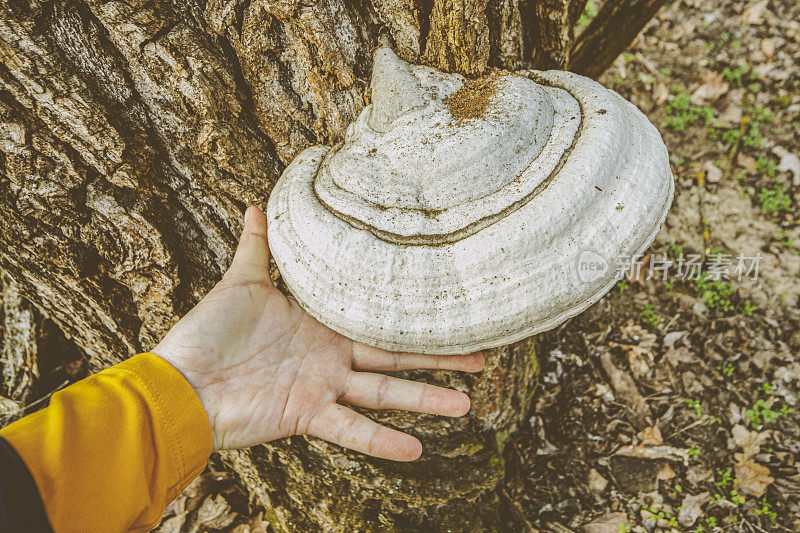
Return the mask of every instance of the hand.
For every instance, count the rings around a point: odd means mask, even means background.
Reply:
[[[153,351],[182,372],[197,393],[209,417],[215,450],[246,447],[295,434],[310,434],[370,455],[400,461],[414,460],[421,455],[421,443],[414,437],[381,425],[346,407],[342,403],[377,409],[401,409],[448,416],[463,416],[470,408],[469,396],[458,391],[374,373],[422,368],[476,372],[482,369],[485,360],[480,353],[461,356],[431,356],[389,352],[352,341],[322,325],[274,287],[269,277],[269,254],[266,236],[266,217],[258,208],[250,207],[246,212],[244,230],[231,266],[222,279],[201,302],[175,325]]]

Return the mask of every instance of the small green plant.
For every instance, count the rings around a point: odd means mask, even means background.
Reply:
[[[657,326],[662,316],[656,313],[655,312],[650,304],[646,304],[645,308],[640,314],[641,318],[646,322],[653,326]]]
[[[709,106],[697,106],[691,104],[691,95],[687,92],[679,88],[673,88],[674,96],[665,106],[666,111],[669,116],[665,118],[665,125],[676,131],[683,131],[687,125],[691,124],[700,119],[702,119],[705,125],[709,125],[714,117],[714,108]]]
[[[693,459],[697,458],[700,453],[700,450],[693,445],[690,445],[689,449],[687,451],[688,455]]]
[[[738,507],[740,505],[744,504],[747,500],[742,496],[734,489],[735,490],[731,490],[730,495],[730,500],[734,505]],[[739,480],[734,480],[737,481]]]
[[[756,149],[760,147],[765,139],[764,137],[760,135],[759,126],[757,122],[751,122],[747,132],[742,138],[742,143],[744,146]]]
[[[651,510],[647,505],[643,505],[642,509],[650,514],[651,518],[657,521],[662,519],[667,521],[668,525],[674,528],[680,527],[676,518],[671,514],[661,510]]]
[[[724,472],[722,469],[717,469],[717,473],[721,476],[720,480],[716,482],[716,485],[722,488],[726,488],[731,485],[735,482],[732,473],[732,468],[728,467]]]
[[[734,144],[738,141],[741,135],[740,131],[737,129],[729,129],[724,132],[722,136],[722,140],[725,144],[729,145]]]
[[[629,52],[623,52],[622,56],[626,64],[627,63],[631,63],[635,58],[634,54]]]
[[[772,403],[762,398],[757,399],[752,408],[747,410],[745,414],[750,421],[752,429],[757,429],[767,424],[775,423],[781,416],[786,417],[794,410],[785,405],[778,411],[772,410]]]
[[[680,258],[683,254],[683,249],[682,245],[675,243],[668,245],[667,254],[674,259]]]
[[[756,507],[756,514],[765,516],[769,521],[774,522],[777,517],[777,513],[771,510],[771,505],[766,501],[766,497],[764,497],[759,501],[760,507]]]
[[[722,281],[718,279],[709,279],[709,272],[702,272],[697,278],[693,280],[695,292],[702,298],[707,308],[717,310],[723,314],[732,311],[734,307],[731,301],[731,297],[733,293],[733,288],[731,283]]]
[[[751,304],[750,300],[748,298],[741,307],[741,313],[748,317],[752,317],[754,312],[759,308],[756,306]]]
[[[769,158],[759,157],[756,163],[756,170],[760,173],[765,175],[771,178],[775,176],[778,166],[776,162]]]
[[[674,284],[673,282],[669,282],[665,284],[665,289],[670,293],[672,293],[674,290]]]
[[[662,75],[666,77],[670,77],[672,74],[672,72],[670,68],[665,67],[661,67],[660,69],[659,67],[659,71]]]
[[[577,26],[580,27],[585,25],[593,18],[598,14],[597,6],[594,1],[590,0],[586,4],[584,10],[580,16],[577,22]]]
[[[622,295],[629,287],[627,280],[623,279],[619,281],[616,285]]]
[[[761,84],[757,82],[753,82],[753,83],[748,84],[748,90],[749,90],[754,93],[758,93],[759,92],[761,88]]]
[[[692,399],[688,398],[684,400],[689,408],[694,410],[697,416],[702,416],[703,412],[702,406],[701,406],[699,401]]]
[[[734,365],[730,362],[727,362],[723,365],[721,365],[717,367],[726,377],[731,377],[733,374],[735,369]]]
[[[722,75],[728,82],[736,87],[741,87],[743,76],[749,72],[750,68],[745,61],[741,61],[735,69],[730,69],[729,67],[725,67],[722,72]],[[739,41],[734,41],[735,43]]]
[[[760,122],[766,122],[770,123],[774,122],[775,117],[773,113],[770,109],[758,107],[755,111],[756,113],[756,120]]]
[[[798,253],[798,251],[794,250],[795,244],[792,239],[788,237],[788,234],[785,229],[779,227],[779,235],[781,240],[781,244],[786,247],[792,249],[793,253]]]
[[[773,388],[771,384],[769,382],[765,382],[758,388],[767,396],[771,394]]]
[[[739,182],[745,178],[746,176],[746,170],[744,169],[738,169],[732,176],[732,177],[735,181]]]
[[[775,185],[772,189],[762,188],[762,189],[758,197],[763,211],[768,214],[775,215],[782,211],[788,211],[791,205],[791,198],[784,191],[783,187],[780,185]]]

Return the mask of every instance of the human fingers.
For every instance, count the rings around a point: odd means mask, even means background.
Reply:
[[[464,393],[456,390],[380,374],[364,372],[354,372],[350,374],[345,392],[340,398],[343,402],[363,407],[375,409],[399,409],[423,413],[450,416],[462,416],[468,412],[470,407],[470,398]]]
[[[377,457],[398,461],[413,461],[421,455],[422,449],[421,443],[415,437],[381,425],[354,411],[337,403],[332,403],[320,411],[314,418],[309,426],[309,434],[353,450]]]
[[[245,224],[229,271],[254,275],[265,278],[271,286],[271,281],[269,277],[269,250],[267,240],[267,233],[266,216],[259,208],[252,206],[245,211]]]
[[[430,355],[388,351],[359,343],[353,343],[353,369],[363,371],[398,371],[416,369],[450,370],[470,372],[477,372],[483,369],[485,361],[483,354],[479,352],[463,355]]]

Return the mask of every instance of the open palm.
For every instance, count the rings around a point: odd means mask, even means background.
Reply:
[[[223,278],[201,302],[173,327],[153,351],[181,371],[197,392],[211,423],[215,449],[241,448],[295,434],[310,434],[370,455],[396,460],[415,460],[421,453],[421,444],[416,438],[381,425],[346,407],[342,403],[377,409],[399,409],[450,416],[462,416],[470,409],[469,397],[462,392],[380,374],[374,372],[425,368],[476,372],[483,368],[484,360],[480,353],[460,356],[432,356],[390,352],[354,342],[322,325],[273,286],[269,277],[269,254],[266,236],[266,218],[260,210],[251,206],[247,212],[244,230],[231,267]]]

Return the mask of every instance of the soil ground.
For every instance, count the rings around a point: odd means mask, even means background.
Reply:
[[[677,195],[666,225],[648,254],[613,291],[587,311],[538,339],[542,367],[539,388],[526,425],[508,448],[508,476],[500,491],[516,530],[611,532],[645,531],[800,531],[800,256],[800,227],[797,222],[800,199],[800,3],[790,0],[732,1],[684,0],[665,8],[599,81],[634,102],[658,126],[670,151]],[[166,512],[160,531],[234,530],[240,533],[267,530],[258,510],[248,508],[245,492],[231,473],[213,464]]]

